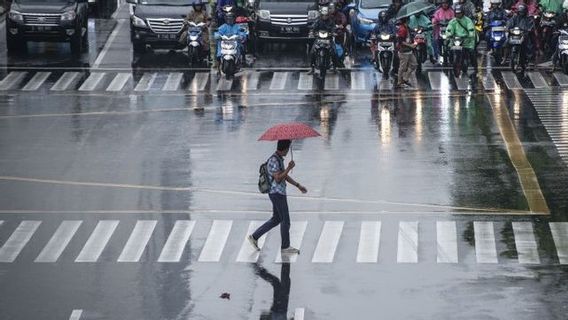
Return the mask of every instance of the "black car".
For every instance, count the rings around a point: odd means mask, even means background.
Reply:
[[[141,53],[145,51],[147,44],[153,48],[164,49],[180,49],[184,47],[179,42],[180,31],[182,30],[184,19],[191,10],[194,0],[146,0],[142,1],[134,0],[127,0],[127,2],[134,5],[131,17],[131,39],[133,46],[134,52]]]
[[[257,4],[256,16],[258,17],[256,28],[257,35],[260,40],[300,40],[308,38],[309,30],[309,26],[318,18],[317,3],[313,0],[259,0]]]
[[[26,47],[26,41],[69,42],[71,46],[71,51],[75,54],[79,54],[87,47],[88,37],[88,21],[89,5],[88,0],[15,0],[11,3],[6,20],[6,39],[8,52],[13,52]]]

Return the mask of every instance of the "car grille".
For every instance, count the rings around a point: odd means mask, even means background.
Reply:
[[[308,21],[308,19],[307,15],[271,15],[271,23],[275,25],[294,26],[298,26],[307,25]]]
[[[146,19],[152,31],[156,33],[176,33],[180,32],[183,26],[183,19],[162,19]]]
[[[24,17],[24,21],[26,25],[36,25],[47,26],[52,25],[50,26],[55,26],[59,25],[61,17],[61,15],[57,14],[25,14]]]

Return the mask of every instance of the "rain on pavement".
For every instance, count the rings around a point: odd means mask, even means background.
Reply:
[[[122,4],[112,19],[89,19],[89,52],[71,59],[66,44],[30,44],[25,54],[7,57],[3,21],[0,29],[0,319],[550,319],[564,319],[567,312],[568,211],[568,77],[546,68],[536,68],[523,78],[504,69],[484,67],[472,83],[456,78],[428,63],[410,90],[395,90],[369,64],[364,48],[345,70],[329,75],[323,87],[307,75],[307,62],[302,45],[274,45],[263,51],[253,66],[227,81],[205,68],[189,69],[184,53],[159,51],[133,57],[129,36],[128,5]],[[292,142],[295,167],[291,175],[310,190],[305,196],[289,187],[292,245],[300,248],[301,254],[287,259],[279,254],[280,236],[277,228],[261,239],[262,251],[254,252],[244,237],[272,214],[269,200],[257,190],[258,167],[275,150],[275,143],[256,141],[269,126],[288,121],[304,122],[320,132],[323,137]]]

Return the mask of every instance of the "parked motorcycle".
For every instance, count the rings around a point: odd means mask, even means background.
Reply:
[[[490,30],[490,42],[488,45],[489,49],[491,49],[494,60],[496,65],[498,66],[504,63],[505,57],[505,46],[507,37],[506,36],[506,31],[505,22],[502,20],[495,20],[490,22],[489,26]]]
[[[205,25],[203,22],[199,23],[192,22],[188,22],[187,27],[187,39],[188,53],[189,63],[190,67],[200,63],[207,58],[206,50],[203,46],[203,33]]]
[[[518,27],[509,30],[509,39],[508,39],[510,50],[510,67],[513,72],[523,72],[526,68],[526,58],[525,45],[526,33]]]
[[[468,69],[467,60],[467,53],[464,47],[463,48],[463,43],[464,39],[455,35],[450,41],[450,61],[454,75],[458,79],[462,73],[467,73],[467,67]]]
[[[417,63],[417,67],[416,72],[419,73],[422,71],[422,65],[427,59],[427,46],[425,33],[424,29],[421,27],[414,30],[414,39],[413,41],[416,46],[414,53],[416,57]]]
[[[556,13],[549,11],[543,13],[540,23],[540,33],[541,47],[546,58],[551,56],[556,45],[553,41],[554,39],[554,33],[556,29],[557,24],[556,17]]]
[[[390,70],[392,65],[395,52],[395,39],[394,35],[386,33],[382,33],[378,35],[372,34],[371,37],[371,42],[375,49],[374,54],[374,63],[375,69],[383,74],[383,79],[388,79]]]
[[[240,38],[238,35],[234,35],[228,36],[222,35],[220,40],[221,42],[221,51],[220,72],[228,79],[232,78],[240,69],[242,65],[243,61],[241,50],[240,42]]]
[[[556,54],[557,54],[556,60],[557,62],[560,66],[563,72],[568,75],[568,30],[564,29],[560,29],[562,30],[559,30],[559,34]]]

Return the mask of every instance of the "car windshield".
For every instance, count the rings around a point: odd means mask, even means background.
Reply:
[[[192,5],[194,1],[192,0],[140,0],[139,3],[143,5],[155,5],[174,6],[185,6]]]
[[[388,6],[392,1],[388,0],[361,0],[361,8],[364,8],[368,9],[384,7]]]

